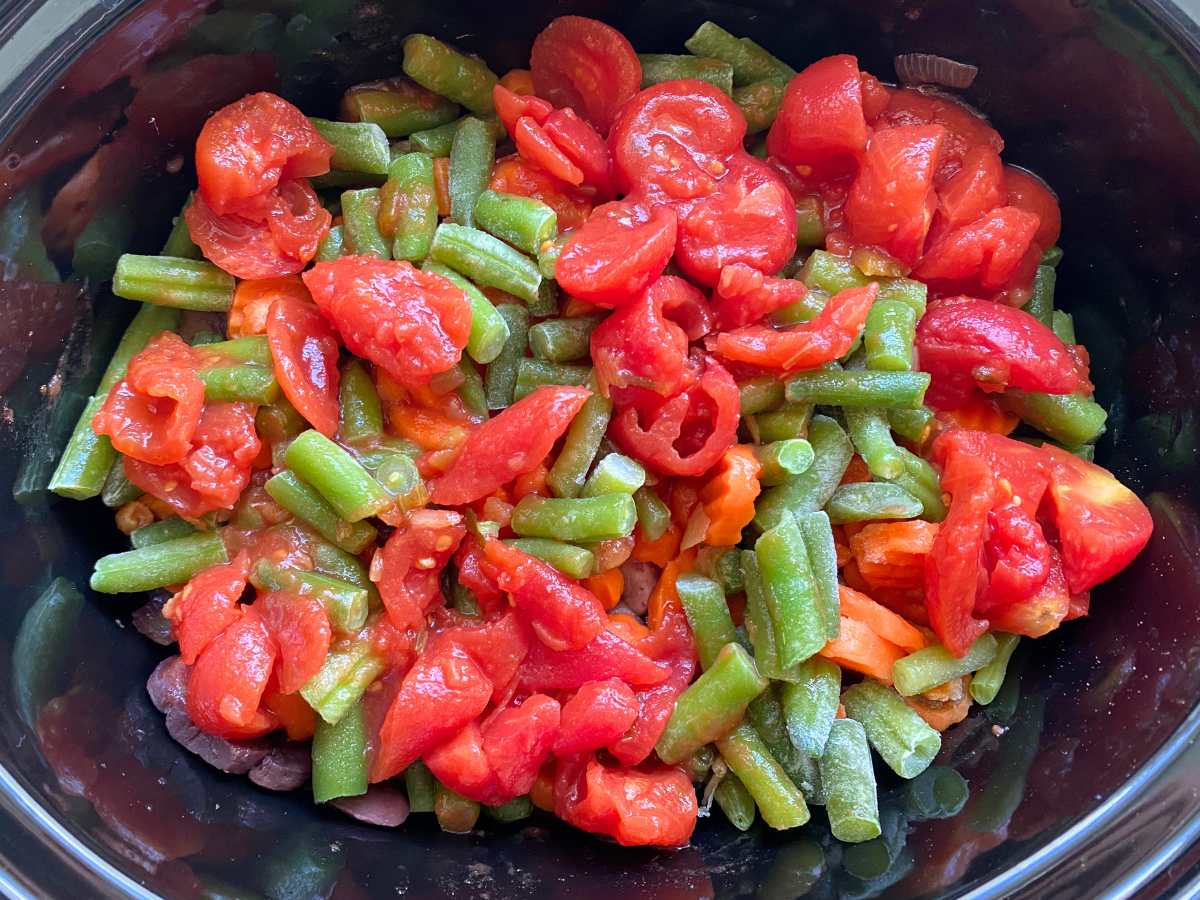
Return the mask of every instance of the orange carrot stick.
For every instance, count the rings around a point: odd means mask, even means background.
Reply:
[[[624,589],[624,577],[620,568],[611,568],[604,572],[583,579],[582,584],[598,598],[606,610],[611,610],[619,603]]]
[[[895,612],[876,602],[867,595],[840,584],[839,589],[841,614],[866,625],[880,637],[910,652],[922,649],[926,644],[924,637],[918,629]]]
[[[693,548],[684,551],[675,559],[666,564],[659,579],[648,600],[647,613],[647,623],[652,630],[658,629],[664,619],[669,606],[681,612],[682,608],[676,589],[676,581],[681,574],[691,571],[695,564],[696,552]]]
[[[634,561],[645,562],[650,562],[663,568],[678,555],[682,537],[682,533],[679,527],[672,525],[656,540],[652,541],[648,540],[639,528],[635,532],[635,542],[631,557]]]
[[[711,546],[735,546],[741,539],[742,530],[754,519],[754,502],[761,490],[759,478],[762,468],[751,445],[736,445],[727,450],[715,468],[714,473],[701,489],[700,498],[709,521],[704,541]]]
[[[905,651],[875,634],[867,625],[843,615],[840,620],[840,629],[838,637],[828,642],[818,655],[846,668],[868,675],[888,684],[892,684],[892,668],[895,662],[906,655]]]
[[[850,546],[863,580],[872,588],[911,588],[920,586],[923,582],[924,562],[932,547],[939,525],[919,520],[914,521],[873,523],[868,525],[850,537]]]

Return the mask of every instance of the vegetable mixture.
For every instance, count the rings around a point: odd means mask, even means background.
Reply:
[[[504,822],[541,810],[625,845],[683,846],[713,801],[735,827],[800,828],[819,805],[838,840],[863,843],[881,835],[873,752],[898,779],[918,779],[938,756],[942,732],[996,697],[1017,644],[1089,612],[1089,590],[1125,568],[1150,537],[1150,515],[1135,495],[1090,459],[1105,422],[1070,315],[1053,307],[1060,221],[1056,197],[1035,175],[1001,162],[1002,139],[979,114],[939,90],[888,87],[842,54],[800,70],[708,21],[686,42],[687,55],[641,54],[603,22],[564,15],[535,38],[529,68],[496,76],[484,62],[420,33],[405,40],[403,75],[350,88],[335,120],[309,117],[276,94],[253,93],[215,112],[195,143],[196,186],[159,256],[123,255],[112,290],[140,306],[62,458],[51,488],[77,500],[103,495],[133,548],[98,560],[90,586],[103,594],[166,589],[161,609],[179,649],[150,684],[156,704],[179,704],[211,757],[264,737],[311,744],[313,799],[354,808],[348,799],[404,787],[412,812],[433,812],[446,831],[469,832],[483,807]]]

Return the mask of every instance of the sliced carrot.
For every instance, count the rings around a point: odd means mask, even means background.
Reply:
[[[852,557],[843,567],[841,571],[841,578],[844,583],[852,588],[861,592],[867,592],[870,588],[863,579],[859,570],[856,560]]]
[[[271,304],[279,297],[296,299],[311,302],[311,296],[298,276],[245,280],[237,284],[231,306],[228,313],[227,330],[230,338],[265,334],[267,317]]]
[[[892,668],[895,662],[906,655],[905,651],[880,637],[866,625],[843,615],[840,620],[840,628],[838,637],[828,642],[818,655],[844,667],[873,677],[888,684],[892,684]]]
[[[289,739],[299,741],[311,739],[314,733],[316,721],[315,712],[299,693],[285,694],[272,690],[263,695],[262,705],[275,715],[285,730]]]
[[[735,546],[741,539],[742,530],[753,520],[755,512],[754,503],[761,490],[759,478],[762,468],[751,445],[736,445],[727,450],[715,467],[713,473],[700,491],[700,498],[709,521],[704,541],[711,546]]]
[[[850,537],[850,545],[860,574],[870,588],[897,588],[904,589],[918,587],[923,583],[925,558],[931,550],[939,525],[921,520],[874,523],[868,525]]]
[[[631,557],[635,561],[653,563],[661,568],[665,566],[678,555],[682,536],[682,530],[673,524],[657,539],[653,541],[648,540],[639,528],[635,532],[635,542]]]
[[[955,700],[935,701],[929,699],[927,694],[904,698],[905,702],[931,727],[938,731],[943,731],[965,719],[973,702],[968,689],[971,676],[965,676],[961,681],[961,687],[955,690]]]
[[[513,484],[513,498],[515,502],[528,495],[550,496],[547,486],[548,469],[544,461],[532,470],[517,476]]]
[[[388,423],[392,431],[399,436],[412,441],[424,450],[441,450],[457,448],[466,440],[470,433],[470,427],[461,421],[441,413],[411,406],[399,406],[388,410]]]
[[[648,600],[647,611],[647,623],[651,629],[656,629],[662,624],[668,607],[682,610],[676,589],[676,581],[681,574],[691,571],[695,564],[696,553],[694,549],[684,551],[676,558],[667,563],[659,579]]]
[[[841,484],[868,482],[872,480],[871,474],[864,459],[855,453],[846,469],[841,480]]]
[[[440,157],[433,160],[434,187],[439,217],[445,217],[450,215],[451,208],[449,188],[449,157]]]
[[[619,568],[611,568],[606,571],[583,579],[582,584],[598,598],[606,610],[611,610],[619,603],[624,589],[624,576]]]
[[[1008,413],[1002,409],[996,400],[979,390],[974,390],[963,405],[953,410],[940,410],[937,414],[938,420],[945,425],[990,432],[1006,435],[1010,434],[1019,424],[1019,417]]]
[[[650,635],[650,629],[635,616],[625,613],[610,613],[608,617],[608,630],[616,634],[628,642],[634,644]]]
[[[502,86],[516,94],[524,96],[533,95],[535,91],[530,70],[515,68],[510,70],[501,77],[499,82]]]
[[[866,625],[879,636],[909,652],[913,652],[926,646],[925,639],[918,629],[895,612],[876,602],[865,594],[840,584],[839,591],[841,613]]]
[[[852,559],[853,555],[849,546],[848,541],[841,526],[833,526],[833,530],[838,569],[843,567]]]

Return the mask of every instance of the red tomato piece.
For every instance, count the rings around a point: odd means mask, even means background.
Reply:
[[[939,382],[939,391],[944,395],[953,394],[957,388],[968,395],[973,384],[990,391],[1013,387],[1025,390],[1059,394],[1091,391],[1086,369],[1075,354],[1047,327],[1027,312],[990,301],[958,297],[932,303],[918,325],[916,343],[921,368]]]
[[[510,90],[501,84],[496,84],[493,89],[493,100],[497,114],[509,136],[515,135],[519,119],[526,116],[531,118],[538,124],[543,124],[554,110],[553,105],[538,97],[531,95],[520,95]]]
[[[533,694],[517,706],[511,706],[493,714],[483,728],[483,750],[500,786],[502,796],[507,800],[527,794],[532,787],[541,767],[550,755],[560,724],[560,705],[556,700],[543,694]]]
[[[270,306],[267,323],[267,333],[276,377],[287,399],[312,426],[327,437],[334,438],[338,429],[340,408],[339,395],[340,375],[338,367],[339,345],[329,322],[313,304],[292,297],[280,296]]]
[[[592,210],[592,197],[580,189],[574,188],[527,162],[517,155],[510,155],[497,161],[491,177],[490,188],[497,192],[521,195],[542,201],[555,210],[560,233],[575,229],[584,224]]]
[[[979,145],[967,151],[959,171],[944,183],[938,191],[938,227],[943,231],[960,227],[974,221],[996,207],[1013,204],[1006,199],[1003,182],[1005,170],[998,154],[987,145]]]
[[[204,387],[197,373],[200,358],[177,334],[165,332],[150,340],[144,349],[130,360],[126,376],[113,387],[98,413],[93,417],[92,428],[98,434],[108,434],[116,450],[128,458],[153,465],[165,465],[181,461],[187,453],[199,422],[203,403]]]
[[[566,158],[582,172],[584,183],[595,188],[597,195],[604,199],[612,196],[612,160],[608,147],[604,140],[590,124],[580,118],[568,107],[551,113],[542,124],[545,133]]]
[[[756,322],[769,314],[801,300],[806,296],[807,290],[803,282],[795,279],[785,279],[766,276],[756,269],[742,263],[736,263],[722,269],[716,287],[714,298],[715,315],[721,330],[731,330]]]
[[[520,668],[519,677],[521,687],[530,691],[552,691],[577,689],[587,682],[614,678],[634,686],[660,684],[670,675],[670,669],[652,659],[643,652],[609,630],[603,630],[590,642],[578,650],[566,652],[552,650],[539,641],[531,642],[528,654]]]
[[[944,233],[928,249],[911,273],[914,278],[932,282],[977,284],[984,290],[991,291],[1005,286],[1021,264],[1039,227],[1038,216],[1012,206],[995,208],[973,222]]]
[[[910,268],[920,258],[936,204],[933,179],[946,132],[941,126],[905,126],[875,131],[868,144],[859,172],[852,185],[845,206],[845,217],[852,238],[858,244],[879,246]]]
[[[737,386],[730,374],[713,358],[705,357],[702,371],[697,381],[680,394],[664,399],[648,393],[646,399],[620,407],[612,421],[609,435],[623,450],[656,471],[666,474],[693,476],[705,473],[735,441],[740,414],[740,400]]]
[[[580,16],[560,16],[552,21],[535,39],[530,53],[530,69],[537,94],[558,107],[570,107],[606,134],[619,108],[640,89],[641,65],[631,44],[619,31],[600,21]]]
[[[250,559],[244,551],[229,563],[208,568],[194,575],[180,592],[174,595],[163,610],[164,616],[172,621],[182,660],[188,666],[193,665],[199,655],[212,641],[241,616],[239,601],[246,587]]]
[[[583,830],[612,837],[622,846],[650,846],[673,847],[685,845],[694,830],[698,814],[696,793],[686,773],[679,767],[657,767],[646,770],[603,766],[590,755],[583,757],[572,757],[560,761],[556,772],[555,791],[555,814],[569,823]]]
[[[1067,585],[1071,594],[1077,595],[1114,576],[1129,564],[1148,542],[1153,525],[1149,511],[1137,496],[1105,469],[1045,443],[1041,450],[1048,456],[1051,479],[1049,494],[1052,521],[1058,533]]]
[[[702,292],[682,279],[677,279],[674,283],[674,289],[665,292],[663,310],[666,319],[681,327],[689,341],[697,341],[713,331],[716,323],[714,314]]]
[[[276,727],[276,718],[259,707],[274,666],[277,648],[258,612],[252,607],[243,607],[241,616],[212,641],[200,654],[189,674],[187,694],[187,713],[192,722],[206,733],[229,739],[247,739],[262,735]]]
[[[487,496],[516,477],[532,470],[545,459],[556,441],[566,430],[591,392],[584,387],[547,386],[539,388],[473,430],[449,469],[429,488],[432,503],[449,506],[463,505]]]
[[[649,757],[664,731],[678,699],[691,682],[695,669],[695,663],[689,660],[673,664],[670,676],[661,684],[639,690],[636,695],[639,711],[636,720],[624,734],[607,746],[616,760],[626,765],[639,765]]]
[[[1051,565],[1051,548],[1047,542],[1040,526],[1027,511],[1019,505],[999,505],[988,514],[988,538],[984,548],[984,559],[988,572],[988,584],[977,600],[976,609],[981,615],[991,618],[991,610],[1030,598],[1045,584]]]
[[[1057,197],[1051,188],[1041,178],[1021,168],[1010,165],[1004,167],[1001,189],[1004,195],[1003,204],[1024,210],[1039,217],[1039,225],[1033,242],[1043,250],[1057,244],[1061,229],[1061,215]]]
[[[398,774],[428,751],[452,737],[484,710],[492,695],[493,688],[485,673],[464,649],[449,641],[426,648],[405,676],[381,727],[370,775],[371,782],[379,782]]]
[[[751,325],[718,335],[715,345],[716,353],[724,359],[764,368],[792,371],[815,368],[842,357],[849,352],[865,324],[866,317],[878,293],[878,286],[873,282],[864,287],[843,290],[833,296],[814,319],[780,332],[763,325]]]
[[[412,511],[376,553],[371,565],[371,579],[377,583],[389,618],[396,627],[420,629],[431,606],[441,598],[440,577],[441,571],[457,549],[466,533],[462,514],[448,510],[421,509]]]
[[[958,171],[967,153],[972,147],[986,146],[998,154],[1003,150],[1004,143],[1001,137],[983,117],[952,96],[911,89],[893,90],[886,110],[881,113],[874,124],[877,129],[908,125],[941,125],[948,131],[934,183],[941,185]]]
[[[641,387],[664,396],[672,396],[683,388],[688,373],[688,338],[682,328],[664,316],[664,307],[669,302],[681,303],[671,300],[674,295],[699,292],[682,278],[663,276],[654,281],[636,300],[621,307],[596,327],[590,339],[591,356],[600,387],[606,394],[608,387]]]
[[[586,682],[562,707],[560,729],[554,744],[554,753],[561,756],[600,749],[617,740],[632,726],[639,713],[639,703],[632,689],[618,678]]]
[[[465,649],[480,666],[494,686],[493,701],[500,702],[509,689],[521,663],[529,651],[529,641],[523,628],[514,613],[509,611],[483,624],[464,618],[438,635],[437,640],[451,642]]]
[[[680,213],[675,261],[690,278],[708,286],[716,285],[722,268],[741,262],[768,274],[778,272],[794,255],[796,247],[796,222],[794,202],[786,186],[769,165],[745,153],[739,153],[730,158],[728,172],[719,180],[716,192],[692,204],[689,211]]]
[[[676,248],[677,222],[674,210],[666,206],[659,206],[650,211],[641,205],[620,201],[599,206],[565,245],[556,264],[556,281],[569,295],[601,307],[615,307],[633,299],[661,274]]]
[[[578,186],[583,183],[584,177],[582,172],[556,145],[537,122],[531,116],[522,116],[516,123],[514,134],[514,142],[520,155],[531,163],[541,168],[570,185]]]
[[[332,634],[329,618],[320,601],[313,596],[301,596],[283,592],[273,592],[260,597],[255,604],[255,609],[259,610],[267,629],[278,648],[276,676],[280,694],[295,693],[319,671],[329,650]]]
[[[475,539],[467,539],[462,542],[455,558],[458,582],[471,591],[486,614],[490,614],[499,610],[504,602],[503,595],[496,581],[497,571],[484,557],[481,545]]]
[[[514,547],[495,540],[488,540],[484,548],[487,560],[497,567],[499,585],[509,596],[513,606],[543,644],[555,651],[579,650],[595,638],[605,627],[606,619],[604,608],[592,593],[548,564]]]
[[[490,805],[501,804],[512,798],[503,795],[495,772],[484,751],[482,731],[478,723],[474,721],[468,723],[455,735],[445,742],[425,752],[422,759],[433,775],[444,785],[466,798]]]
[[[997,499],[1004,504],[1016,501],[1028,518],[1036,518],[1049,483],[1049,469],[1045,455],[1036,447],[998,434],[963,428],[953,428],[938,435],[931,449],[932,460],[944,468],[954,456],[976,456],[986,461],[997,482]]]
[[[891,97],[891,91],[876,78],[868,73],[862,72],[860,77],[863,102],[863,113],[867,124],[873,126],[878,118],[888,107]]]
[[[725,174],[727,158],[741,151],[747,125],[741,112],[728,96],[715,86],[701,81],[684,79],[662,83],[643,90],[621,109],[609,138],[618,190],[627,194],[642,194],[667,202],[703,197],[716,189],[716,179]]]
[[[302,277],[322,313],[334,324],[350,351],[375,363],[400,382],[423,385],[435,375],[457,365],[470,333],[471,309],[469,298],[463,291],[441,276],[419,271],[408,262],[349,256],[318,263]]]
[[[1071,610],[1072,598],[1068,590],[1060,555],[1054,548],[1047,547],[1046,576],[1037,590],[1031,595],[987,612],[991,629],[1035,638],[1043,636],[1058,627],[1067,617]]]
[[[320,175],[328,171],[334,148],[318,132],[298,108],[274,94],[263,92],[249,95],[217,111],[205,123],[197,140],[195,158],[200,195],[217,215],[235,213],[243,202],[271,190],[284,180]]]
[[[864,116],[862,81],[856,57],[842,54],[819,59],[790,80],[778,114],[767,138],[768,153],[791,167],[805,167],[805,174],[823,177],[853,171],[867,145],[868,131]]]

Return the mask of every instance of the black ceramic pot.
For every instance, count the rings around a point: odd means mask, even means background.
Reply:
[[[1021,896],[1025,897],[1148,896],[1192,888],[1200,812],[1200,539],[1196,500],[1200,381],[1200,8],[1161,0],[849,0],[842,2],[671,0],[521,4],[323,0],[230,0],[222,13],[197,0],[18,1],[0,6],[0,423],[0,674],[0,887],[12,897],[573,897]],[[864,68],[887,79],[897,52],[929,51],[976,63],[981,73],[967,98],[992,118],[1008,142],[1004,158],[1042,173],[1060,193],[1064,222],[1058,295],[1092,354],[1098,397],[1112,412],[1098,458],[1138,488],[1153,511],[1157,531],[1145,553],[1122,577],[1094,593],[1091,616],[1038,643],[1015,693],[948,736],[942,759],[969,780],[973,799],[955,819],[910,824],[891,869],[870,883],[847,875],[838,851],[814,829],[801,836],[735,832],[717,819],[702,822],[692,846],[674,853],[621,850],[543,819],[456,838],[415,819],[398,832],[373,829],[313,808],[304,793],[278,796],[207,768],[173,744],[143,693],[158,650],[129,627],[135,600],[87,595],[77,603],[37,602],[56,577],[84,586],[92,559],[117,545],[106,509],[48,498],[43,489],[59,448],[130,309],[103,290],[116,251],[155,249],[190,183],[190,146],[206,113],[249,90],[274,85],[310,112],[329,113],[346,85],[399,72],[399,40],[410,31],[429,31],[485,55],[498,71],[525,61],[531,39],[551,17],[568,12],[598,16],[621,28],[640,49],[671,51],[706,17],[753,38],[798,67],[830,52],[856,52]],[[56,196],[46,256],[37,239],[43,210]],[[91,784],[84,800],[71,779]]]

